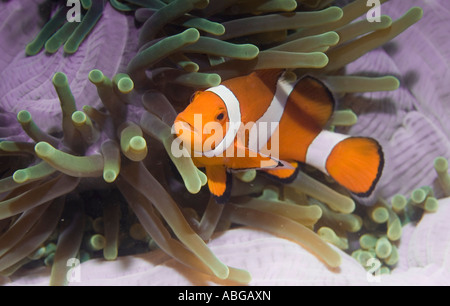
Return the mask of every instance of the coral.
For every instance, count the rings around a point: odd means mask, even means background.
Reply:
[[[27,141],[12,138],[0,143],[0,157],[25,155],[31,160],[29,168],[5,171],[0,184],[2,195],[0,206],[3,252],[0,258],[0,272],[9,276],[23,266],[41,262],[52,264],[50,284],[66,284],[67,260],[80,253],[80,257],[100,256],[112,260],[136,246],[147,252],[149,243],[142,228],[164,252],[190,268],[221,281],[248,283],[252,279],[247,271],[228,266],[226,261],[217,257],[206,244],[215,231],[228,229],[232,223],[254,226],[300,243],[334,269],[342,263],[342,255],[326,241],[347,250],[352,242],[346,237],[361,230],[363,223],[353,199],[345,192],[312,169],[305,169],[290,186],[277,185],[254,172],[236,174],[232,201],[223,207],[213,202],[200,188],[206,183],[205,174],[194,166],[189,158],[172,156],[171,147],[174,139],[170,127],[177,112],[185,107],[195,90],[217,85],[223,80],[259,69],[288,68],[296,78],[308,73],[322,79],[337,94],[396,90],[399,85],[397,78],[389,76],[373,77],[341,74],[343,68],[363,55],[393,39],[421,18],[422,10],[415,6],[395,21],[385,15],[378,24],[354,20],[367,11],[366,1],[357,0],[341,8],[329,5],[330,1],[227,1],[184,0],[164,1],[153,0],[120,2],[82,1],[86,13],[81,24],[64,23],[64,9],[57,11],[27,48],[28,55],[36,54],[43,46],[52,56],[42,52],[34,56],[16,56],[2,76],[19,67],[27,74],[25,79],[20,73],[0,88],[7,112],[16,112],[22,130],[28,137]],[[393,210],[382,202],[366,209],[373,222],[387,223],[386,237],[368,236],[361,243],[375,249],[377,256],[386,260],[388,265],[396,265],[395,248],[389,241],[399,239],[399,219]],[[357,117],[352,110],[338,109],[330,128],[355,125]],[[128,17],[111,8],[124,11],[134,11],[136,20],[142,24],[138,38],[134,39]],[[46,68],[30,86],[39,87],[42,93],[27,89],[28,75]],[[38,111],[40,106],[33,109],[32,100],[51,101],[51,110]],[[433,211],[434,204],[425,204],[426,196],[416,205]],[[61,124],[46,122],[56,113]],[[104,202],[99,213],[97,201]],[[46,81],[51,70],[52,84]],[[114,40],[117,48],[107,45]],[[119,234],[119,224],[126,228]],[[136,55],[128,48],[139,49]],[[65,42],[64,50],[57,49]],[[140,225],[141,234],[135,233]]]

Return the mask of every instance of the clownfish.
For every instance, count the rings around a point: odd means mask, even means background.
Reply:
[[[291,80],[285,70],[258,70],[248,75],[226,80],[218,86],[196,92],[188,106],[176,118],[173,126],[178,139],[189,148],[194,164],[198,167],[205,167],[209,189],[218,203],[226,203],[230,195],[231,183],[231,170],[258,169],[283,182],[288,183],[294,180],[302,163],[315,167],[357,196],[366,197],[371,195],[382,173],[384,162],[383,152],[379,143],[374,139],[365,137],[355,137],[329,131],[326,128],[334,111],[335,100],[329,89],[319,80],[310,76],[305,76],[298,80]]]

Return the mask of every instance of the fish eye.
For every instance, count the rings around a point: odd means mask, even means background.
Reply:
[[[225,117],[225,116],[224,112],[219,113],[216,117],[216,120],[220,121],[221,120]]]

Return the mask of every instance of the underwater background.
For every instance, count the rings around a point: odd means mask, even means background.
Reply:
[[[448,35],[450,6],[445,0],[381,1],[380,20],[368,21],[379,13],[370,9],[369,1],[283,0],[88,0],[80,1],[22,0],[2,0],[0,14],[0,266],[2,284],[101,285],[175,285],[234,284],[271,285],[402,285],[406,284],[449,285],[450,229],[445,217],[449,216],[450,177],[448,170],[450,124]],[[309,167],[303,167],[293,184],[285,184],[269,179],[253,170],[233,174],[232,200],[224,205],[214,203],[205,184],[208,177],[187,158],[172,156],[170,146],[174,137],[170,129],[176,115],[187,106],[194,92],[259,69],[285,68],[297,76],[312,75],[326,83],[337,99],[337,107],[328,129],[348,134],[376,138],[382,145],[386,161],[382,176],[371,200],[357,199],[326,176]],[[67,23],[68,12],[79,3],[81,20]],[[79,269],[72,278],[66,277],[74,268]]]

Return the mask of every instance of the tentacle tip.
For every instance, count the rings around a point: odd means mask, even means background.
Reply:
[[[248,284],[252,281],[252,277],[250,273],[248,271],[239,269],[239,278],[234,280],[242,284]],[[230,277],[232,275],[229,275],[229,279]]]
[[[197,173],[201,183],[201,186],[205,186],[207,183],[207,178],[206,174],[201,171],[197,169]]]
[[[34,148],[37,155],[42,158],[49,157],[54,152],[55,148],[48,143],[46,142],[40,142],[36,144]]]
[[[439,172],[447,171],[448,167],[448,160],[444,157],[440,156],[440,157],[435,158],[434,163],[434,168]]]
[[[328,8],[323,10],[323,12],[328,11],[331,13],[334,18],[335,21],[339,20],[344,16],[344,12],[340,7],[334,6],[332,6]]]
[[[424,12],[422,8],[420,7],[417,6],[413,7],[407,12],[414,15],[416,21],[420,20],[423,16]]]
[[[390,76],[389,79],[392,85],[391,86],[392,90],[396,90],[400,87],[400,83],[399,79],[393,76]]]
[[[103,176],[104,180],[108,183],[111,183],[115,181],[118,175],[119,174],[115,171],[111,170],[106,170],[103,172]]]
[[[185,186],[189,193],[194,194],[198,194],[196,193],[200,192],[202,185],[200,184],[193,184],[192,181],[185,181]]]
[[[28,178],[27,172],[23,170],[18,170],[14,172],[13,176],[13,180],[17,183],[24,183]]]
[[[221,79],[220,75],[216,74],[210,74],[207,79],[207,82],[212,86],[216,86],[220,85],[221,81]]]
[[[134,88],[134,83],[131,78],[125,77],[123,78],[122,78],[118,81],[117,86],[120,92],[126,94],[131,92]]]
[[[334,255],[333,258],[327,260],[326,263],[329,267],[334,268],[338,268],[342,263],[342,256],[341,258],[340,254],[333,250]]]
[[[131,149],[141,152],[145,150],[147,150],[147,146],[146,142],[144,138],[140,136],[135,136],[130,139],[130,143],[129,144]]]
[[[181,33],[185,39],[187,43],[195,43],[200,37],[200,33],[197,29],[193,28],[190,28]]]
[[[214,34],[218,36],[224,35],[226,31],[225,27],[223,25],[219,24],[216,28]]]
[[[47,41],[44,46],[45,51],[51,54],[52,54],[58,51],[60,46],[59,45],[54,43],[51,41]]]
[[[78,45],[73,45],[72,43],[68,42],[67,41],[64,45],[64,49],[63,47],[65,53],[71,55],[77,52],[78,48]]]
[[[220,262],[220,267],[216,267],[213,272],[218,278],[224,280],[228,278],[229,274],[229,269],[225,264],[221,263]]]
[[[34,42],[32,42],[28,44],[25,49],[25,54],[28,56],[33,56],[37,54],[38,54],[41,49],[42,48],[36,48]]]
[[[349,197],[345,197],[345,202],[343,201],[340,212],[347,214],[349,214],[353,212],[355,210],[356,206],[355,201]]]
[[[117,259],[118,253],[117,255],[117,251],[115,252],[104,252],[104,259],[109,261],[113,261]]]
[[[396,241],[400,239],[402,234],[402,232],[401,227],[399,228],[394,229],[396,230],[388,230],[387,235],[390,241]]]
[[[386,15],[382,15],[381,18],[381,23],[387,27],[391,26],[391,25],[393,21],[393,20],[390,16]]]
[[[436,198],[432,197],[428,197],[425,202],[424,207],[425,211],[428,212],[433,213],[437,211],[439,206],[438,200]]]
[[[90,9],[92,5],[92,1],[90,0],[83,0],[85,1],[81,1],[82,7],[86,10]]]
[[[102,83],[102,82],[104,79],[104,75],[101,70],[95,69],[90,71],[88,77],[91,82],[96,85]]]
[[[66,75],[62,72],[56,72],[53,77],[52,82],[54,86],[58,87],[67,86],[68,84],[68,80]]]
[[[316,67],[318,68],[322,68],[328,65],[329,61],[329,60],[328,56],[324,53],[320,52],[317,52],[317,58]]]
[[[338,33],[334,31],[330,31],[323,34],[324,38],[324,40],[328,46],[334,46],[338,44],[341,38],[340,37]]]
[[[17,118],[18,122],[23,124],[31,122],[32,118],[31,114],[27,111],[26,110],[22,110],[17,114]]]
[[[75,111],[72,115],[72,120],[75,125],[80,126],[87,122],[87,117],[85,113],[81,111]]]

